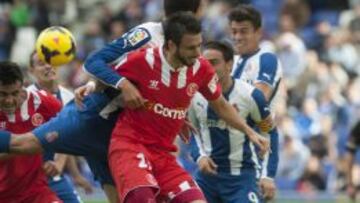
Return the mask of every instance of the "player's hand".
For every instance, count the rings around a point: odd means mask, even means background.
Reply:
[[[133,109],[144,107],[145,101],[145,100],[142,96],[138,90],[129,80],[125,79],[119,84],[118,89],[123,93],[121,94],[125,105],[130,108]]]
[[[349,198],[353,201],[355,201],[356,197],[356,195],[357,191],[355,186],[351,184],[347,186],[346,191],[347,194]]]
[[[73,177],[73,181],[75,185],[80,187],[84,190],[86,194],[90,194],[93,193],[93,188],[92,186],[83,176],[79,175],[80,176]]]
[[[269,178],[261,178],[259,182],[259,187],[262,194],[265,200],[272,200],[275,196],[276,192],[276,188],[274,180]]]
[[[57,166],[54,161],[46,161],[43,165],[43,167],[42,165],[44,171],[47,176],[52,177],[53,177],[60,174],[61,171],[60,170]]]
[[[218,166],[215,163],[210,157],[206,156],[201,156],[198,162],[199,170],[204,173],[213,175],[217,174],[217,172],[216,170]]]
[[[270,149],[270,143],[269,139],[262,136],[256,133],[250,133],[252,134],[248,134],[248,136],[251,142],[252,142],[258,147],[260,151],[259,150],[259,155],[263,157]]]
[[[185,119],[184,123],[180,131],[179,135],[181,139],[185,144],[189,144],[191,135],[193,134],[191,133],[197,134],[198,134],[198,133],[197,129],[193,126],[191,122],[186,119]]]
[[[78,107],[83,108],[83,101],[84,97],[95,91],[95,87],[94,83],[88,82],[88,83],[82,86],[78,87],[75,91],[75,102]]]

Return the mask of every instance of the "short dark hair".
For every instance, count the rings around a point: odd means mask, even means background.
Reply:
[[[20,81],[22,85],[24,80],[23,75],[19,66],[15,63],[7,61],[1,61],[0,64],[0,85],[10,85],[15,83],[18,81]]]
[[[209,49],[213,49],[221,52],[225,61],[225,62],[229,62],[229,61],[233,60],[234,52],[233,48],[229,44],[225,42],[215,41],[209,41],[211,42],[207,42],[204,46],[204,50]]]
[[[181,41],[184,34],[197,34],[201,33],[201,25],[200,20],[196,19],[194,15],[187,12],[177,12],[169,17],[163,24],[165,44],[166,46],[169,40],[173,41],[176,45],[179,45]]]
[[[182,12],[180,11],[196,13],[200,6],[200,4],[201,0],[164,0],[164,4],[165,16],[168,17],[173,14],[177,12]]]
[[[253,26],[254,26],[255,30],[256,30],[261,27],[262,24],[261,19],[261,15],[259,11],[258,11],[253,7],[249,5],[241,5],[237,7],[230,11],[228,18],[229,22],[235,21],[237,22],[250,21]]]

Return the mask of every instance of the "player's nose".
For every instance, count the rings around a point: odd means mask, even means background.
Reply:
[[[3,100],[3,105],[6,107],[11,107],[15,105],[15,98],[13,96],[9,95],[10,96],[6,96]]]

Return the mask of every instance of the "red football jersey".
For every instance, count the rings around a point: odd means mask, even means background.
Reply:
[[[42,155],[23,156],[18,155],[6,160],[0,160],[0,199],[7,198],[15,196],[31,194],[32,192],[36,192],[38,189],[48,185],[46,176],[42,168]],[[57,99],[43,91],[33,92],[28,91],[27,99],[15,113],[10,115],[0,111],[0,129],[4,129],[14,133],[23,133],[28,132],[55,116],[61,109],[61,104]]]
[[[176,148],[173,144],[175,138],[183,124],[189,106],[192,98],[198,90],[203,96],[209,100],[217,99],[221,94],[221,90],[220,86],[217,82],[217,77],[215,71],[207,61],[202,58],[198,58],[192,66],[185,66],[176,70],[172,68],[166,60],[163,53],[162,48],[149,48],[151,49],[142,50],[129,54],[125,60],[115,67],[120,75],[124,76],[135,84],[143,97],[147,100],[145,109],[132,110],[127,108],[121,113],[113,134],[113,138],[119,136],[123,139],[135,140],[144,144],[175,152]]]

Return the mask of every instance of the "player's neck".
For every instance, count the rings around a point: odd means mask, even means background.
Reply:
[[[52,93],[55,93],[59,91],[58,83],[57,82],[53,80],[54,81],[37,81],[36,86],[37,84],[38,88]]]
[[[239,54],[243,57],[249,57],[256,54],[260,49],[261,48],[257,46],[257,47],[253,49],[248,51],[245,53]]]
[[[229,76],[229,78],[222,80],[219,81],[222,88],[222,92],[225,93],[227,93],[230,89],[232,86],[234,81],[233,80],[231,76]]]
[[[164,57],[167,62],[174,70],[178,70],[180,68],[184,66],[184,65],[181,61],[177,59],[177,57],[173,55],[164,47],[162,47],[164,55]]]

